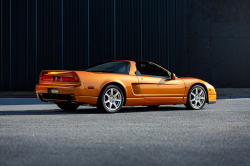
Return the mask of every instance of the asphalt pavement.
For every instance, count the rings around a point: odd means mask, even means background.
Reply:
[[[43,103],[36,99],[22,98],[0,98],[0,165],[3,166],[42,166],[46,165],[51,166],[61,166],[68,165],[72,166],[85,165],[153,165],[186,165],[190,166],[199,165],[227,166],[234,165],[250,166],[250,98],[230,99],[224,99],[218,100],[216,104],[210,105],[207,104],[203,110],[187,110],[183,105],[169,106],[162,106],[158,108],[150,109],[146,107],[124,107],[121,112],[114,114],[106,114],[99,111],[94,107],[80,107],[75,111],[64,111],[59,109],[55,104]]]

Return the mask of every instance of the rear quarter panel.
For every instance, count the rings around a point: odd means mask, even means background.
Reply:
[[[76,72],[80,78],[80,79],[82,83],[82,88],[85,89],[78,94],[76,95],[80,95],[89,96],[98,97],[100,93],[104,86],[110,83],[117,83],[123,86],[123,87],[125,91],[127,99],[128,98],[140,97],[143,95],[135,95],[133,92],[132,87],[132,83],[138,83],[138,80],[136,75],[119,74],[111,73],[106,73],[90,72],[80,71],[76,71]],[[93,86],[95,88],[93,89],[89,89],[89,86]]]

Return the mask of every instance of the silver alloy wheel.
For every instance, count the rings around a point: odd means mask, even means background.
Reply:
[[[205,93],[203,89],[198,87],[193,89],[191,90],[193,91],[191,91],[189,99],[190,99],[190,103],[195,109],[199,109],[204,105],[206,97],[205,98]]]
[[[107,109],[111,112],[115,112],[120,106],[122,102],[122,96],[118,89],[114,88],[110,88],[107,90],[106,91],[104,95],[104,104]]]

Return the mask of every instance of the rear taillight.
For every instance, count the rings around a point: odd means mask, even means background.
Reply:
[[[40,75],[39,80],[44,81],[55,81],[59,82],[57,81],[66,82],[79,82],[79,79],[75,72],[69,72],[65,73],[55,72],[51,73],[53,72],[41,72]]]
[[[65,82],[78,82],[76,81],[75,81],[74,77],[62,77],[62,81]]]
[[[53,81],[53,76],[47,76],[47,72],[42,72],[41,71],[39,80],[44,81]]]
[[[74,73],[72,73],[75,81],[78,82],[79,80],[77,75],[75,74],[77,73],[72,72]]]

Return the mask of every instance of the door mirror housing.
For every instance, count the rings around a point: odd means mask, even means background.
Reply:
[[[171,79],[174,80],[176,79],[176,77],[175,73],[171,73]]]

